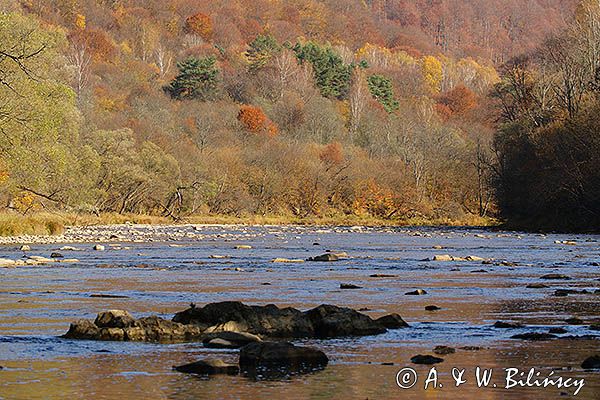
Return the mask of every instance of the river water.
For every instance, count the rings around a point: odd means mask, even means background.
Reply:
[[[0,268],[0,391],[0,399],[264,399],[375,399],[410,398],[545,399],[574,394],[575,388],[505,387],[506,368],[518,368],[526,373],[533,367],[542,379],[549,375],[586,380],[577,398],[600,399],[600,372],[580,369],[581,362],[590,355],[600,353],[600,340],[582,335],[600,335],[588,326],[600,320],[600,280],[600,235],[547,235],[450,228],[346,228],[185,226],[163,228],[153,242],[129,243],[104,242],[106,251],[93,251],[91,243],[72,244],[80,250],[60,251],[66,257],[79,259],[79,263]],[[80,341],[59,338],[75,319],[90,318],[105,309],[126,309],[137,317],[153,314],[169,318],[193,302],[199,305],[223,300],[238,300],[248,304],[273,304],[307,309],[325,303],[362,309],[373,318],[396,311],[411,327],[369,337],[295,341],[324,350],[331,362],[324,371],[276,380],[252,380],[239,376],[200,377],[172,372],[172,366],[212,356],[236,363],[238,351],[205,349],[201,343],[166,344]],[[437,345],[454,346],[456,353],[442,356],[444,362],[436,365],[438,388],[423,388],[432,367],[412,364],[409,359],[416,354],[430,354]],[[333,263],[272,264],[273,258],[305,259],[328,250],[345,251],[349,258]],[[511,339],[512,334],[547,331],[553,327],[563,327],[568,332],[551,341],[536,342]],[[415,387],[402,390],[396,383],[397,372],[410,366],[419,375]],[[473,255],[494,261],[423,261],[440,253],[463,257]],[[489,386],[478,388],[474,376],[477,367],[494,370]],[[47,257],[62,244],[35,244],[28,253]],[[24,254],[14,246],[0,246],[0,258],[19,258]],[[491,326],[498,320],[524,323],[524,329],[497,329]],[[465,383],[456,388],[451,372],[453,368],[465,369]],[[587,289],[588,293],[554,297],[555,289]],[[553,273],[568,275],[572,280],[544,280],[539,277]],[[405,296],[405,292],[424,288],[426,296]],[[357,284],[362,289],[340,290],[340,283]],[[585,323],[571,326],[564,320],[576,316]],[[128,298],[96,298],[92,294],[124,295]],[[442,310],[430,312],[424,306],[437,304]],[[545,283],[546,288],[526,288],[531,283]],[[252,249],[235,249],[236,245],[251,245]]]

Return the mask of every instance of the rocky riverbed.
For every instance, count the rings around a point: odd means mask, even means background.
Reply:
[[[0,270],[0,397],[33,399],[143,397],[152,399],[286,397],[291,398],[423,398],[423,387],[402,391],[395,382],[397,371],[410,365],[421,376],[435,364],[441,379],[451,383],[451,368],[530,368],[587,380],[578,398],[595,399],[600,390],[599,373],[581,366],[596,366],[600,332],[600,237],[591,235],[544,235],[464,229],[331,227],[159,226],[126,225],[68,229],[63,236],[49,238],[12,238],[0,247],[0,259],[15,261]],[[260,375],[237,374],[241,361],[239,348],[257,341],[283,340],[324,353],[328,360],[327,367],[309,374],[262,379]],[[321,334],[325,322],[337,308],[316,312],[321,303],[356,310],[374,330],[363,336],[346,329]],[[269,311],[272,320],[243,308],[251,306],[263,310],[268,303],[279,309],[291,308],[295,326],[299,335],[268,335],[282,315]],[[557,397],[567,389],[485,388],[491,397],[530,399]],[[202,380],[171,368],[209,360],[209,364],[183,368],[221,368],[228,373]],[[439,396],[481,397],[483,389],[467,384],[457,389],[444,385]],[[255,360],[299,352],[286,347],[257,347],[248,353]],[[63,337],[73,322],[83,319],[92,336],[85,340]],[[107,310],[124,310],[117,319],[99,314]],[[216,307],[223,302],[242,302],[245,306]],[[385,325],[402,321],[407,325],[393,330]]]

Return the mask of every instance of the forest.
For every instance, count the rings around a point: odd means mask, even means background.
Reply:
[[[180,221],[199,216],[225,216],[242,219],[257,216],[277,216],[291,220],[378,221],[382,223],[416,223],[485,224],[494,219],[530,229],[599,229],[600,220],[600,5],[597,0],[510,0],[499,3],[482,0],[255,0],[0,0],[0,206],[5,214],[26,216],[41,213],[152,215]]]

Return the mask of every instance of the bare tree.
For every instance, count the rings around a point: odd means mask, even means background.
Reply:
[[[68,61],[74,69],[74,88],[78,96],[81,96],[82,92],[89,83],[91,60],[91,56],[84,44],[76,44],[71,46],[71,48],[67,56]]]

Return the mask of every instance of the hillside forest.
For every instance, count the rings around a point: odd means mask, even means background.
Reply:
[[[30,215],[39,212],[149,214],[180,221],[197,215],[250,216],[280,216],[292,219],[349,218],[395,223],[413,221],[473,224],[492,218],[535,229],[597,229],[600,225],[600,9],[599,0],[471,0],[0,0],[0,206],[5,214]]]

